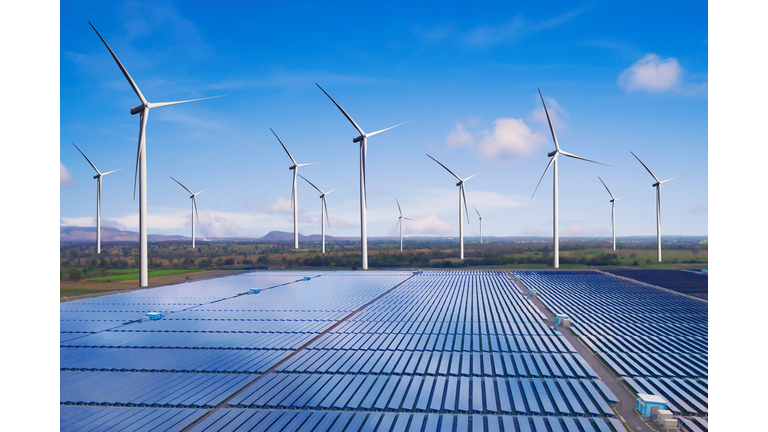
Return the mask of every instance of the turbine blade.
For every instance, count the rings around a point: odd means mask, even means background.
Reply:
[[[599,179],[606,189],[611,197],[615,200],[615,198],[602,180],[598,175],[598,177]]]
[[[171,102],[153,103],[151,104],[151,108],[156,108],[174,105],[204,100],[227,96],[229,95],[220,95],[216,96],[189,100]]]
[[[633,196],[631,197],[615,198],[614,201],[622,200],[627,199],[633,198],[636,196]]]
[[[302,167],[312,165],[324,163],[328,162],[330,161],[324,161],[320,162],[311,163],[303,164],[297,164],[298,167]]]
[[[103,175],[87,157],[74,143],[72,143],[76,148],[84,157],[93,168],[99,175]]]
[[[630,152],[645,168],[652,176],[657,182],[661,182],[659,180],[651,171],[634,153],[630,151]]]
[[[312,186],[319,192],[322,194],[326,194],[325,193],[312,183],[304,177],[299,174],[296,174],[303,179]]]
[[[321,87],[316,82],[316,84],[332,101],[337,107],[352,124],[361,135],[366,135],[363,131],[356,123],[338,103]]]
[[[482,217],[479,213],[479,211],[477,211],[476,207],[473,206],[473,209],[475,209],[477,214],[478,214],[478,215],[482,220]]]
[[[682,175],[672,178],[659,182],[662,184],[681,177],[691,173],[692,172],[689,172]]]
[[[464,202],[464,208],[466,213],[467,219],[467,224],[470,224],[468,213],[468,209],[466,200],[464,184],[463,181],[460,186],[461,192]]]
[[[179,181],[174,178],[170,176],[169,177],[176,182],[186,190],[192,195],[194,195],[194,193],[185,186],[179,182]]]
[[[416,119],[415,117],[414,119],[412,119],[394,126],[384,129],[365,135],[368,137],[371,137],[378,134],[394,128],[410,122]]]
[[[285,146],[279,138],[271,127],[270,128],[270,129],[286,152],[291,160],[294,164],[294,165],[298,165],[297,163]]]
[[[322,201],[323,207],[325,211],[326,215],[326,223],[329,228],[330,226],[330,219],[328,213],[327,206],[327,202],[325,198],[324,196]]]
[[[547,172],[550,167],[556,158],[557,158],[558,154],[555,154],[550,160],[548,164],[533,193],[531,198],[532,200],[540,184]]]
[[[495,165],[495,163],[489,166],[477,173],[463,180],[464,181],[466,181],[477,175],[486,170],[494,165]]]
[[[544,107],[549,126],[553,139],[555,145],[557,150],[560,151],[560,149],[552,123],[542,95],[539,88],[537,87],[538,92],[539,92],[542,103]]]
[[[196,200],[195,196],[192,197],[193,203],[193,204],[198,225],[200,224],[199,219],[199,215],[198,210],[196,204]]]
[[[116,172],[125,168],[126,168],[128,167],[124,167],[111,171],[101,174],[103,176],[107,175],[108,174]]]
[[[326,196],[332,192],[347,184],[349,182],[345,182],[345,183],[336,188],[331,190],[331,191],[325,193]]]
[[[213,185],[199,192],[194,194],[196,196],[202,193],[216,185],[216,184]]]
[[[399,218],[397,223],[396,224],[394,228],[396,229],[400,224],[401,222],[401,218]]]
[[[396,197],[396,200],[400,214],[401,218],[403,216],[402,213],[402,212],[401,208],[399,204],[399,199],[398,201]]]
[[[591,160],[566,152],[562,151],[560,153],[564,155],[565,156],[582,160],[602,165],[611,167],[613,166],[609,165]]]
[[[444,165],[438,161],[434,158],[427,154],[426,154],[427,156],[436,162],[450,173],[460,181],[464,181]]]
[[[135,201],[138,171],[140,159],[141,154],[143,150],[144,138],[144,132],[147,121],[149,110],[145,109],[140,112],[140,123],[139,140],[137,152],[137,156],[135,169],[134,190],[133,198]]]
[[[89,21],[89,25],[91,26],[108,49],[113,58],[135,92],[143,104],[147,105],[147,100],[146,100],[138,87],[122,64],[106,42],[95,28]]]
[[[364,187],[365,205],[366,210],[367,208],[367,179],[366,175],[367,161],[367,140],[363,140],[362,150],[363,152],[362,166],[363,168]]]
[[[413,221],[417,221],[415,220],[410,218],[404,217],[402,218],[408,220]]]

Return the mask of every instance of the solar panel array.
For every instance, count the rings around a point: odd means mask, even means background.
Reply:
[[[668,402],[668,408],[676,414],[705,418],[708,414],[708,305],[704,302],[595,271],[514,271],[528,288],[536,288],[539,298],[552,312],[569,314],[572,331],[622,378],[627,385],[637,393],[662,395]]]
[[[563,336],[542,324],[539,311],[521,297],[504,272],[463,271],[459,272],[364,272],[299,273],[279,276],[261,273],[185,284],[62,304],[61,381],[61,430],[181,430],[205,415],[192,431],[245,430],[431,430],[449,427],[456,430],[623,431],[610,406],[618,401]],[[140,321],[146,312],[163,312],[160,321]],[[259,294],[244,294],[251,288],[262,288]],[[231,398],[222,409],[211,409]]]

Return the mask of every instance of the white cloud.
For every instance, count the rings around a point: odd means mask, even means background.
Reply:
[[[475,140],[471,133],[465,130],[463,125],[460,123],[456,123],[456,128],[450,132],[446,138],[447,143],[449,148],[456,147],[475,147]]]
[[[702,214],[707,214],[708,212],[708,206],[701,206],[692,204],[691,206],[690,204],[690,213],[693,214],[701,213]]]
[[[119,221],[118,220],[105,218],[102,217],[101,222],[101,226],[104,227],[114,227],[121,230],[127,230],[127,229],[126,225]],[[91,226],[95,226],[96,224],[96,219],[94,216],[92,223],[88,225]]]
[[[239,224],[234,221],[219,215],[210,215],[208,212],[200,213],[200,222],[198,226],[200,234],[206,237],[259,237],[258,234],[250,230],[242,228]]]
[[[71,172],[60,162],[60,187],[73,187],[78,186],[74,179]]]
[[[348,223],[341,219],[337,218],[329,218],[328,221],[330,227],[341,228],[343,229],[350,228],[354,227],[354,225]]]
[[[577,9],[542,21],[535,22],[526,20],[521,13],[507,22],[497,25],[493,25],[483,24],[467,32],[463,36],[465,43],[470,45],[481,46],[491,46],[499,44],[512,42],[527,35],[554,28],[566,23],[584,11]]]
[[[455,231],[450,223],[442,221],[434,214],[430,214],[429,216],[418,219],[415,221],[406,221],[406,224],[404,228],[404,235],[425,234],[434,234],[441,235],[450,234]]]
[[[278,196],[275,203],[267,203],[265,211],[270,214],[292,214],[293,211],[290,199],[286,199]],[[304,212],[301,205],[299,202],[298,209],[299,213]]]
[[[645,90],[659,92],[676,89],[679,83],[682,70],[678,61],[674,58],[670,58],[663,60],[656,54],[649,53],[621,73],[618,78],[618,85],[628,91],[641,90]]]
[[[539,146],[545,142],[545,139],[537,133],[532,133],[530,128],[526,125],[522,119],[506,118],[503,118],[493,121],[494,127],[492,131],[482,133],[485,135],[478,145],[481,156],[487,159],[494,159],[500,157],[517,155],[526,156],[533,154]]]

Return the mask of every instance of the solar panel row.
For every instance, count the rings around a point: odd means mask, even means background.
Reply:
[[[322,431],[338,432],[343,431],[366,431],[379,432],[402,431],[430,431],[443,430],[461,432],[479,431],[496,432],[502,431],[517,432],[620,432],[627,431],[617,419],[553,417],[541,416],[502,416],[482,415],[401,413],[317,411],[265,410],[236,409],[220,410],[190,430],[196,432],[246,430],[299,432]]]
[[[327,273],[304,282],[302,272],[288,276],[243,276],[186,284],[189,292],[177,286],[94,299],[62,309],[62,331],[82,331],[86,333],[62,333],[61,356],[62,430],[81,430],[72,424],[101,425],[96,419],[107,419],[124,431],[142,430],[151,421],[151,430],[179,430],[204,415],[205,419],[192,430],[268,430],[433,430],[440,425],[458,430],[622,431],[609,406],[617,400],[562,335],[542,324],[538,309],[517,293],[504,272],[428,272],[414,277],[410,272]],[[157,321],[122,323],[142,310],[158,310],[165,305],[165,317]],[[242,389],[229,403],[250,409],[186,410],[181,407],[213,407]],[[376,301],[344,321],[350,313],[380,296]],[[242,295],[254,286],[263,289],[258,295]],[[293,354],[275,371],[254,379]],[[295,354],[295,350],[315,338],[314,343]],[[112,403],[111,407],[77,405]]]
[[[708,355],[707,304],[697,300],[597,272],[579,272],[515,271],[527,287],[536,288],[540,299],[550,310],[568,314],[571,319],[571,329],[636,392],[661,395],[669,402],[668,407],[673,413],[688,415],[707,415],[708,408],[706,379],[708,375]]]

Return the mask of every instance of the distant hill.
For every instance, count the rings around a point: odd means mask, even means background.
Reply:
[[[60,242],[96,242],[96,227],[82,227],[60,226]],[[139,236],[138,232],[120,230],[114,227],[107,227],[103,226],[101,229],[101,241],[106,242],[133,241],[138,242]],[[167,241],[190,240],[192,238],[178,235],[170,235],[148,234],[148,241]]]
[[[294,236],[292,232],[272,231],[262,237],[256,240],[263,241],[282,242],[293,241]],[[322,235],[318,234],[314,234],[307,236],[299,233],[299,241],[322,241]],[[337,237],[326,235],[326,241],[328,242],[333,241],[352,240],[355,238],[349,237]]]

